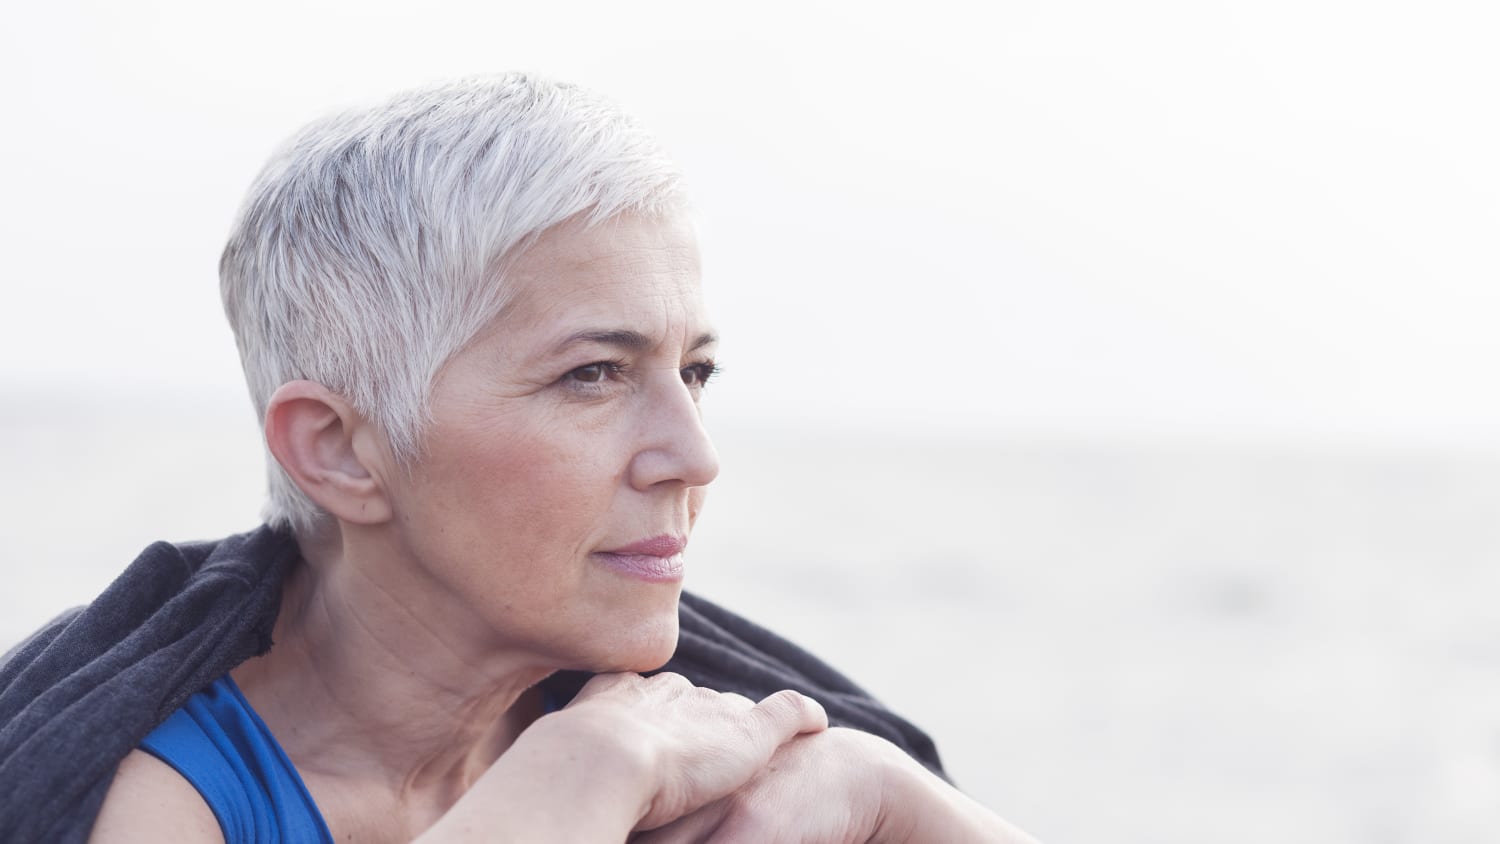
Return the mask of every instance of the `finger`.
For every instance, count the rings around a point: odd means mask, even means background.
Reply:
[[[647,682],[655,685],[672,689],[686,689],[695,687],[684,675],[673,672],[663,671],[646,678]]]
[[[572,702],[576,703],[594,696],[605,693],[619,686],[640,682],[640,676],[629,673],[601,673],[593,676],[583,685],[574,697]]]
[[[663,672],[647,677],[633,672],[597,673],[585,683],[574,698],[574,702],[608,693],[623,690],[632,690],[639,694],[645,694],[652,689],[656,694],[667,693],[668,697],[674,697],[691,692],[697,688],[685,676],[671,672]]]
[[[766,721],[773,735],[778,737],[778,746],[798,734],[822,731],[828,727],[826,711],[818,702],[793,690],[782,690],[765,698],[756,705],[753,711]]]

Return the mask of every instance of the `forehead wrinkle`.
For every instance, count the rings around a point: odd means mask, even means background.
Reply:
[[[568,269],[591,271],[603,268],[607,269],[609,264],[618,264],[621,269],[642,268],[653,268],[665,264],[670,272],[693,270],[696,266],[696,249],[691,246],[664,244],[651,244],[631,249],[626,255],[615,249],[605,248],[580,256],[572,256],[557,262]]]
[[[621,302],[602,292],[615,287],[607,280],[600,280],[561,296],[545,299],[532,317],[524,317],[521,323],[541,330],[525,357],[532,360],[548,359],[560,356],[577,346],[597,344],[635,353],[654,352],[666,347],[673,336],[681,336],[686,351],[696,350],[717,340],[716,334],[697,320],[702,316],[692,291],[685,297],[681,288],[667,280],[652,285],[650,292]]]
[[[574,332],[552,347],[550,354],[560,354],[575,345],[584,344],[596,344],[615,347],[636,352],[655,349],[662,345],[661,340],[654,340],[644,333],[628,328],[617,329],[586,329]],[[711,332],[701,333],[687,348],[688,352],[694,351],[717,342],[717,336]]]
[[[575,281],[572,288],[562,293],[540,282],[528,291],[534,311],[528,322],[539,323],[554,320],[572,324],[575,333],[586,330],[598,332],[634,330],[644,334],[655,333],[640,331],[639,323],[656,324],[663,316],[668,324],[673,311],[684,313],[691,309],[687,300],[692,297],[693,290],[684,291],[673,279],[656,275],[642,276],[603,277],[592,279],[581,285]],[[617,296],[619,286],[631,287],[627,296]]]
[[[632,351],[639,351],[653,347],[653,343],[645,334],[631,329],[587,329],[573,333],[565,338],[553,348],[553,354],[559,353],[576,344],[589,343],[618,347]]]
[[[649,349],[666,345],[675,334],[687,349],[701,348],[706,332],[699,285],[698,252],[695,242],[684,243],[662,231],[651,237],[597,235],[568,236],[551,242],[544,239],[518,261],[515,270],[516,293],[510,309],[499,318],[513,355],[527,359],[545,358],[575,344],[580,334],[632,331],[650,340]]]

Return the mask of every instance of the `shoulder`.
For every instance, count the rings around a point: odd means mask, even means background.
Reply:
[[[127,844],[168,841],[190,844],[223,844],[225,838],[212,811],[194,787],[168,764],[141,750],[133,750],[120,764],[89,839],[92,844]]]

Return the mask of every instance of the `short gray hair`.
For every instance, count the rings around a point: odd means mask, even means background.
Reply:
[[[507,300],[502,262],[548,228],[581,214],[592,225],[624,212],[660,215],[684,206],[678,171],[649,134],[605,100],[582,89],[521,73],[463,79],[405,92],[379,104],[315,122],[292,137],[255,180],[234,226],[220,264],[222,299],[236,339],[252,400],[263,422],[269,398],[280,385],[299,378],[318,382],[348,400],[358,413],[382,427],[397,459],[407,464],[418,457],[432,385],[442,366],[500,312]],[[272,524],[310,531],[326,515],[296,487],[268,452],[268,499],[263,517]]]

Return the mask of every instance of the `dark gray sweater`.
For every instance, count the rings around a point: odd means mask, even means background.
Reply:
[[[266,527],[211,543],[150,545],[92,604],[63,614],[6,655],[0,667],[0,842],[85,842],[120,760],[190,696],[242,662],[269,649],[284,576],[301,558],[292,536]],[[942,767],[930,737],[891,712],[838,672],[788,641],[699,597],[683,594],[680,609],[681,631],[677,652],[666,667],[701,685],[758,699],[782,688],[798,689],[822,702],[834,724],[861,729],[887,738],[940,775]],[[544,682],[566,700],[586,681],[587,675],[563,671]]]

